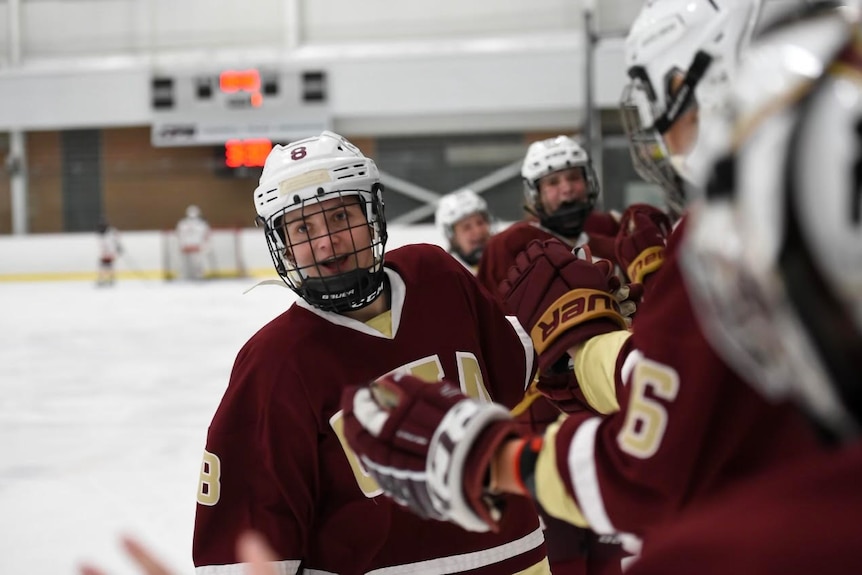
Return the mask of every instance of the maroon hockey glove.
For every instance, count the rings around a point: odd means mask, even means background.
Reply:
[[[453,522],[468,530],[480,532],[497,530],[500,512],[486,488],[486,480],[491,459],[497,449],[507,438],[518,435],[508,410],[499,405],[480,402],[464,396],[457,387],[445,382],[430,383],[410,375],[390,375],[378,379],[368,387],[348,388],[342,394],[345,437],[365,468],[389,497],[424,518],[431,518]]]
[[[591,409],[579,386],[578,381],[568,360],[568,355],[560,359],[559,368],[549,370],[538,377],[536,383],[536,389],[562,412],[568,414],[582,412],[586,409]]]
[[[566,245],[557,240],[533,240],[516,258],[514,265],[509,269],[508,278],[501,283],[500,292],[508,311],[515,314],[523,327],[528,330],[539,358],[539,371],[544,373],[565,356],[568,349],[598,335],[627,327],[614,293],[619,290],[620,283],[613,273],[613,265],[606,260],[591,262],[588,251],[583,260],[574,255]]]
[[[615,253],[619,265],[624,268],[630,281],[642,284],[646,276],[658,270],[663,264],[666,241],[672,230],[671,220],[663,211],[646,204],[634,204],[625,211],[620,222],[620,228],[615,241]]]

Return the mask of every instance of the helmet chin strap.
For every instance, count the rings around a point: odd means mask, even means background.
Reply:
[[[682,83],[674,94],[669,98],[665,111],[655,122],[653,127],[661,134],[665,134],[688,109],[695,100],[695,89],[705,74],[713,60],[712,56],[700,50],[695,56],[692,64],[689,68]]]
[[[484,246],[480,246],[471,251],[466,253],[459,248],[454,248],[457,255],[469,265],[473,266],[478,265],[484,250]]]
[[[582,233],[587,217],[592,210],[593,206],[593,202],[589,201],[574,201],[562,203],[552,214],[539,213],[541,214],[536,214],[539,218],[542,225],[554,232],[568,238],[575,238]]]
[[[322,310],[340,313],[361,309],[371,304],[383,291],[384,283],[379,276],[384,273],[381,265],[380,270],[357,269],[331,276],[323,277],[305,277],[299,290],[303,298],[311,304]]]

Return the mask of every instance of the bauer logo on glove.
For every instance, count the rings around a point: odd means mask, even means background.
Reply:
[[[555,339],[569,328],[590,320],[602,317],[607,317],[618,322],[621,329],[626,329],[625,323],[619,321],[621,316],[617,302],[610,294],[602,291],[587,289],[575,289],[564,294],[549,307],[539,319],[531,333],[531,338],[538,354],[542,353]]]

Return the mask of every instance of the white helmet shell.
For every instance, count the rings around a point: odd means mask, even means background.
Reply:
[[[773,30],[753,46],[742,67],[730,101],[735,138],[728,142],[727,154],[716,162],[705,205],[694,211],[683,253],[683,270],[707,337],[731,365],[766,396],[775,399],[794,398],[837,437],[856,437],[862,428],[862,405],[847,398],[857,397],[862,357],[862,204],[859,198],[862,159],[862,83],[862,54],[853,39],[860,29],[837,10],[819,10],[801,20]]]
[[[529,146],[522,165],[521,175],[526,185],[536,188],[538,180],[555,172],[574,167],[585,167],[590,165],[590,159],[583,147],[570,137],[561,135],[556,137],[534,142]]]
[[[195,205],[189,205],[186,209],[186,217],[191,218],[201,218],[202,213],[199,207]]]
[[[661,186],[666,193],[668,205],[676,213],[681,213],[686,203],[685,194],[680,177],[700,188],[703,183],[703,157],[710,150],[699,135],[692,148],[679,158],[672,158],[663,136],[693,103],[697,104],[699,126],[723,121],[728,93],[742,54],[749,43],[760,13],[761,0],[647,0],[625,39],[625,59],[629,82],[623,92],[620,107],[635,167],[642,177]],[[683,82],[670,96],[671,82],[675,75]]]
[[[477,193],[470,189],[463,189],[445,195],[440,198],[435,214],[435,223],[441,233],[447,240],[451,241],[453,237],[455,224],[467,217],[476,213],[489,215],[487,202]]]
[[[722,104],[735,73],[742,50],[749,44],[760,9],[761,0],[648,0],[635,20],[625,41],[625,61],[629,74],[645,74],[655,108],[642,109],[651,125],[660,118],[652,116],[654,111],[665,113],[671,103],[668,92],[668,80],[674,71],[685,73],[691,68],[699,51],[709,55],[711,61],[702,81],[694,88],[700,109]]]
[[[364,156],[357,147],[341,136],[329,131],[324,131],[320,135],[293,142],[286,146],[276,145],[266,159],[259,185],[254,192],[254,202],[258,216],[267,221],[275,214],[302,207],[307,200],[319,201],[328,194],[340,191],[349,194],[364,195],[366,200],[371,200],[374,187],[379,184],[379,172],[373,160]]]

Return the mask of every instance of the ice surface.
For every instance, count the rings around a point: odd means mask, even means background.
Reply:
[[[57,575],[74,573],[82,559],[91,560],[115,575],[138,573],[120,552],[117,537],[123,532],[139,537],[180,573],[193,573],[190,550],[196,491],[206,428],[226,386],[235,354],[251,334],[290,305],[295,298],[290,290],[266,285],[242,295],[255,280],[228,280],[203,283],[121,282],[111,288],[98,288],[87,282],[37,283],[0,283],[0,575]]]

